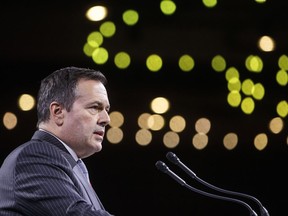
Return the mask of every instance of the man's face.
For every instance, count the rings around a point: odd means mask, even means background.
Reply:
[[[108,112],[110,108],[109,100],[105,86],[101,82],[93,80],[80,80],[77,87],[76,92],[76,99],[74,103],[70,112],[65,111],[64,119],[62,127],[62,134],[66,137],[62,140],[73,149],[76,153],[78,157],[83,158],[87,157],[97,152],[101,151],[102,147],[102,142],[104,138],[105,130],[105,126],[110,123],[110,118]]]

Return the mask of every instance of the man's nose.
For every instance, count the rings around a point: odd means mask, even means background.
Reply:
[[[100,113],[99,120],[101,125],[103,126],[107,126],[110,122],[110,118],[109,113],[105,110],[104,110]]]

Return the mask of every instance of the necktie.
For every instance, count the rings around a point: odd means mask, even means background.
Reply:
[[[77,162],[78,166],[81,168],[82,172],[86,178],[89,183],[90,183],[89,178],[88,170],[87,170],[86,166],[82,160],[80,158]]]

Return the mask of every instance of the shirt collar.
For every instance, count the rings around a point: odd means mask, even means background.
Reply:
[[[38,129],[41,131],[48,133],[54,137],[61,142],[70,154],[71,154],[75,161],[79,161],[77,160],[79,159],[73,149],[66,144],[60,139],[56,136],[50,132],[46,130],[42,129]]]

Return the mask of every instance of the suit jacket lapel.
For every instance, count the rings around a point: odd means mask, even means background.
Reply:
[[[62,143],[56,138],[50,134],[43,131],[37,130],[34,134],[32,138],[33,139],[43,140],[52,144],[59,148],[59,149],[63,151],[63,155],[68,161],[73,169],[73,171],[80,183],[78,184],[82,186],[81,189],[83,193],[86,200],[94,205],[96,209],[104,209],[104,208],[99,199],[96,193],[92,187],[84,176],[81,169],[77,164],[77,163],[74,159],[69,153],[68,151]]]

